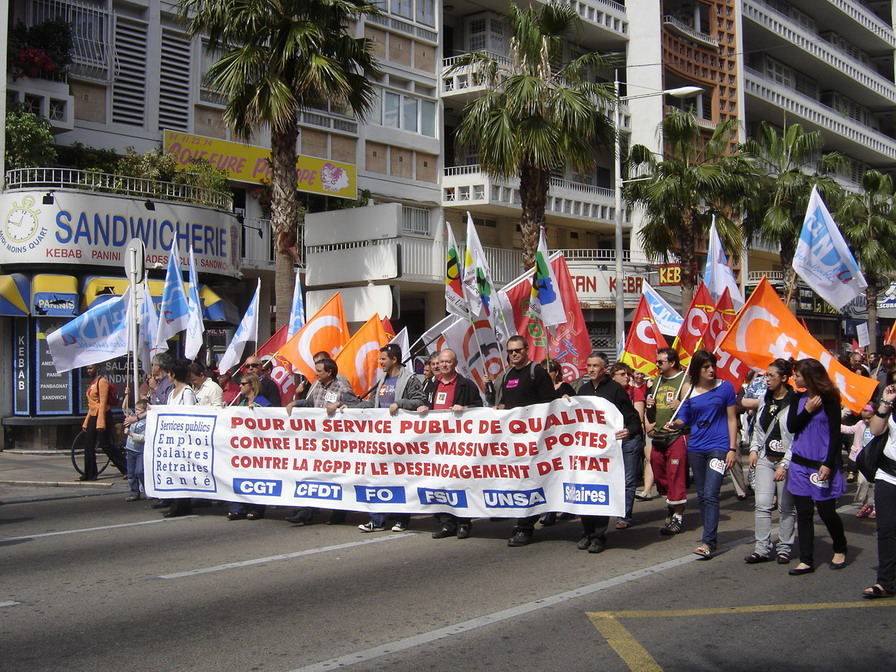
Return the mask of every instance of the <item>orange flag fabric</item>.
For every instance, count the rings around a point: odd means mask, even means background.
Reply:
[[[789,310],[764,276],[761,281],[731,326],[719,345],[721,350],[739,359],[747,366],[764,369],[776,358],[800,360],[813,357],[821,362],[840,391],[842,404],[858,414],[874,393],[877,386],[877,380],[855,374],[845,367],[802,327],[794,315]]]
[[[673,346],[679,356],[681,365],[686,368],[693,354],[698,348],[699,343],[709,323],[710,318],[715,309],[715,304],[705,284],[701,281],[694,296]]]
[[[386,345],[390,340],[386,334],[379,316],[375,314],[354,334],[336,356],[336,361],[339,373],[343,374],[350,382],[354,393],[359,396],[364,395],[370,388],[374,381],[379,365],[380,348]]]
[[[278,356],[287,360],[309,380],[315,380],[315,370],[312,357],[316,353],[322,351],[329,352],[334,357],[349,340],[349,331],[345,318],[341,296],[338,292],[311,317],[299,331],[281,347]]]
[[[626,338],[620,361],[629,365],[635,370],[650,376],[654,376],[659,372],[655,362],[658,349],[668,347],[666,342],[655,322],[645,296],[641,295],[630,329]]]

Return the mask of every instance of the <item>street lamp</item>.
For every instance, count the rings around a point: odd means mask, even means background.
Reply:
[[[614,191],[615,201],[615,263],[616,285],[615,326],[616,331],[617,345],[624,333],[624,326],[623,247],[622,181],[621,164],[621,104],[631,100],[666,95],[670,95],[677,98],[687,98],[697,96],[705,90],[701,87],[691,86],[680,87],[622,97],[619,96],[620,84],[618,73],[614,82],[615,102],[614,128],[615,142],[615,187]]]

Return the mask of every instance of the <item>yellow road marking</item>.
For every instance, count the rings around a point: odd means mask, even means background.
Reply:
[[[588,613],[588,617],[601,634],[605,637],[608,643],[633,672],[662,672],[662,669],[647,651],[615,617],[606,612]]]
[[[643,646],[637,640],[618,620],[625,618],[651,618],[680,617],[775,612],[812,611],[819,610],[864,608],[896,606],[896,602],[891,601],[863,600],[857,602],[766,605],[675,610],[647,611],[620,611],[586,612],[588,618],[632,672],[662,672],[662,668]]]

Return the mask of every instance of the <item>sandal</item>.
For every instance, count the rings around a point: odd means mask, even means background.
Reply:
[[[766,555],[762,555],[758,553],[754,552],[745,558],[745,562],[748,564],[756,564],[768,562],[772,560],[771,556]]]
[[[703,544],[694,549],[693,553],[698,555],[706,559],[708,559],[712,557],[714,549],[707,545]]]
[[[791,559],[789,554],[785,553],[778,553],[776,557],[777,564],[782,565],[789,564]]]
[[[627,529],[631,527],[631,523],[624,521],[620,520],[616,522],[615,527],[616,530],[623,530]]]
[[[246,519],[251,521],[258,520],[262,519],[264,517],[262,513],[256,512],[248,512],[246,515]]]
[[[879,583],[863,590],[863,597],[870,599],[889,598],[896,596],[896,594],[886,590]]]

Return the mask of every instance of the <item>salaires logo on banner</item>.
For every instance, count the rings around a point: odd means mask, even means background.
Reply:
[[[230,408],[214,410],[191,407],[188,415],[178,406],[153,407],[148,416],[144,456],[147,495],[167,498],[212,496],[223,500],[286,506],[318,506],[355,511],[425,513],[449,512],[466,517],[500,515],[519,516],[559,510],[579,515],[622,515],[624,511],[624,474],[620,444],[614,434],[623,427],[622,416],[608,401],[594,397],[580,397],[506,411],[472,408],[461,413],[432,411],[424,415],[402,412],[393,417],[384,409],[349,409],[330,418],[323,409],[310,409],[288,416],[282,408]]]

